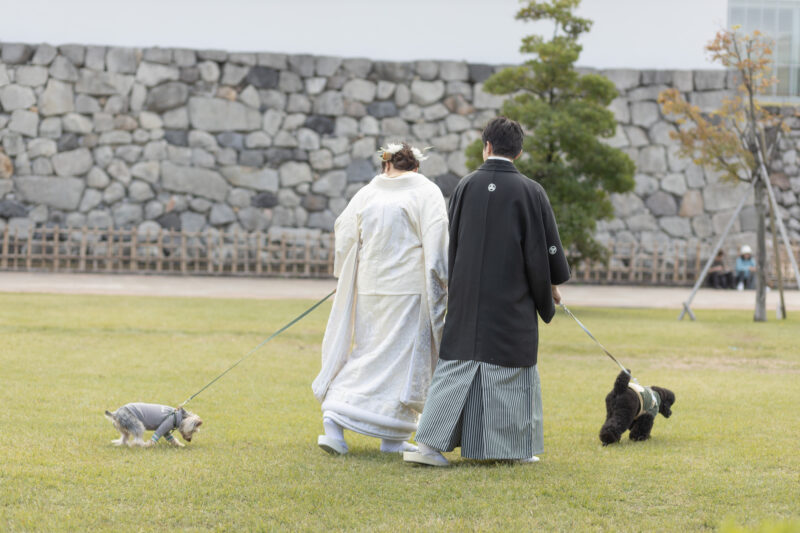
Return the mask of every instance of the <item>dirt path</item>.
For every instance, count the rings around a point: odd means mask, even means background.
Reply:
[[[0,292],[71,294],[119,295],[221,298],[284,299],[291,298],[318,299],[335,288],[335,280],[315,280],[218,277],[83,274],[23,273],[4,272],[0,274]],[[571,306],[666,308],[680,310],[691,290],[687,288],[617,286],[593,286],[568,284],[561,289],[566,304]],[[702,289],[696,296],[693,305],[694,309],[753,309],[755,295],[753,291],[729,291]],[[800,310],[800,290],[786,291],[787,311]],[[768,294],[768,308],[773,314],[779,300],[776,290]]]

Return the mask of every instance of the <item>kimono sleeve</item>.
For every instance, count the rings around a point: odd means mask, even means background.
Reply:
[[[341,274],[343,264],[345,259],[350,251],[357,242],[359,237],[357,214],[357,209],[360,202],[360,198],[358,194],[351,201],[343,212],[337,218],[334,225],[335,242],[334,269],[334,277],[339,278]]]
[[[528,232],[525,241],[525,257],[527,278],[530,292],[532,296],[538,313],[544,322],[549,323],[555,313],[555,306],[552,295],[552,286],[563,283],[570,278],[569,269],[560,239],[556,222],[548,198],[543,190],[539,190],[533,195]]]
[[[560,238],[558,228],[552,208],[548,198],[543,191],[540,197],[541,215],[548,252],[548,258],[550,277],[550,281],[552,285],[559,285],[564,283],[569,280],[570,276],[569,266],[566,257]]]
[[[447,212],[443,198],[437,187],[436,194],[428,195],[424,200],[425,204],[422,214],[421,222],[422,244],[424,260],[427,303],[432,332],[432,338],[437,357],[441,340],[447,303],[448,265],[448,251],[449,233]]]

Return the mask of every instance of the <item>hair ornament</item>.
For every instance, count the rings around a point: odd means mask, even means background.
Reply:
[[[385,147],[381,147],[378,152],[382,161],[390,161],[393,155],[403,149],[403,143],[388,143]],[[428,157],[423,153],[432,147],[426,147],[421,150],[419,148],[411,146],[411,150],[416,160],[419,162],[426,160]]]

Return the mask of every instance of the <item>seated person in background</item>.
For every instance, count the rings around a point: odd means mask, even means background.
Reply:
[[[752,256],[752,249],[747,245],[743,245],[740,251],[740,255],[736,260],[736,264],[735,268],[736,272],[736,284],[737,290],[743,290],[745,287],[751,290],[754,286],[755,278],[754,273],[756,269],[756,264]]]
[[[719,250],[713,261],[708,273],[708,285],[716,289],[729,289],[734,287],[734,277],[733,272],[727,269],[725,262],[725,256],[724,251]]]

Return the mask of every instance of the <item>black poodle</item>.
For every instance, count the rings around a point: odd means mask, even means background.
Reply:
[[[641,441],[649,439],[655,416],[660,413],[667,419],[671,414],[671,407],[675,401],[675,396],[673,392],[667,389],[655,386],[649,387],[643,387],[635,383],[630,383],[631,375],[625,372],[620,372],[616,379],[613,389],[605,398],[607,413],[606,420],[601,429],[599,436],[604,446],[618,442],[625,431],[630,429],[630,440]]]

